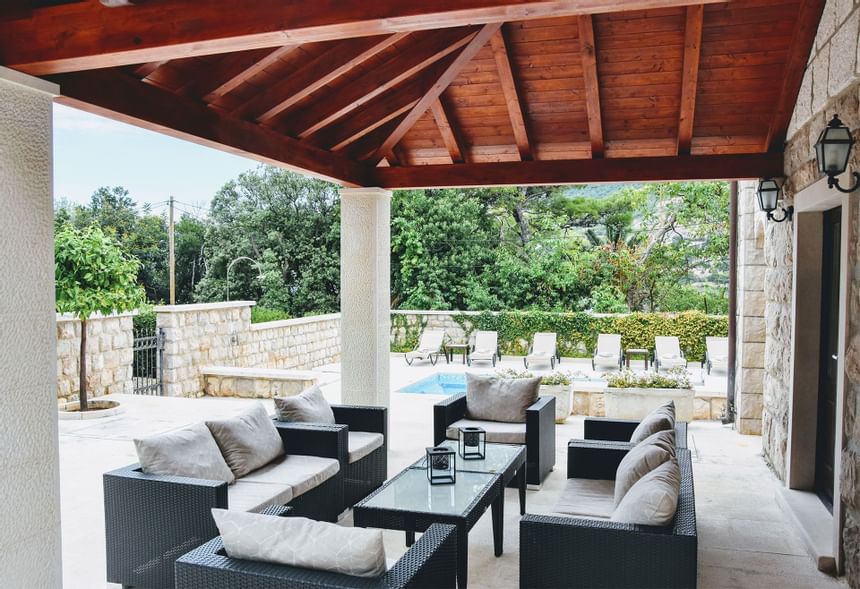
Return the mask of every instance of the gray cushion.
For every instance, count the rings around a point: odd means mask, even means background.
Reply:
[[[226,462],[237,478],[243,477],[250,472],[265,465],[284,453],[283,441],[262,404],[257,404],[252,410],[231,418],[207,421],[206,424],[216,441]]]
[[[348,434],[348,461],[350,464],[362,459],[383,445],[384,441],[384,437],[381,433],[350,431]]]
[[[288,455],[283,458],[274,461],[242,478],[240,482],[287,485],[291,488],[293,499],[318,486],[339,472],[339,462],[335,459],[304,455]]]
[[[246,476],[228,487],[228,508],[232,510],[255,512],[259,512],[271,505],[283,505],[289,503],[293,497],[293,489],[289,484],[272,482],[265,483],[249,481]]]
[[[583,516],[608,519],[612,514],[615,507],[613,498],[614,488],[614,480],[601,480],[572,478],[567,480],[565,487],[553,511],[564,514],[578,516]]]
[[[675,455],[675,430],[664,430],[650,436],[632,448],[620,462],[616,472],[614,495],[614,503],[616,507],[630,488],[645,475],[664,463]]]
[[[378,577],[386,571],[386,563],[382,532],[378,530],[345,527],[330,523],[315,521],[300,517],[280,517],[212,508],[212,514],[219,531],[226,553],[232,558],[286,565],[363,577]]]
[[[223,481],[230,483],[234,482],[235,476],[225,461],[211,433],[202,422],[175,431],[146,438],[134,440],[139,462],[144,473],[158,475],[169,475],[182,476],[200,479]]]
[[[464,419],[451,423],[446,430],[446,437],[455,440],[459,440],[459,429],[462,427],[482,427],[486,432],[486,442],[491,443],[526,444],[526,423],[511,423]]]
[[[466,397],[467,412],[466,416],[470,419],[517,423],[524,423],[526,419],[526,409],[537,401],[541,376],[522,379],[513,379],[490,375],[466,373],[467,392]]]
[[[672,523],[677,507],[680,489],[680,470],[676,459],[672,458],[644,476],[630,488],[614,511],[610,519],[614,521],[635,524],[657,526],[666,526]]]
[[[655,433],[659,431],[673,429],[675,421],[675,409],[674,400],[669,402],[655,409],[644,418],[635,429],[630,439],[630,442],[637,444]]]
[[[335,419],[331,407],[323,395],[319,386],[314,386],[297,395],[288,397],[275,397],[274,400],[278,418],[284,421],[314,423],[335,424]]]

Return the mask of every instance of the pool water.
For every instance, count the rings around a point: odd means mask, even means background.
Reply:
[[[400,389],[400,393],[444,395],[449,396],[466,391],[465,373],[438,373],[425,378]]]

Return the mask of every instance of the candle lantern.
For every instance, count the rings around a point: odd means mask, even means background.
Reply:
[[[456,458],[454,450],[443,446],[441,447],[430,447],[426,448],[426,469],[429,482],[434,485],[439,484],[452,484],[456,482]]]
[[[483,428],[477,427],[461,427],[459,430],[459,454],[465,460],[479,460],[486,458],[486,432]]]

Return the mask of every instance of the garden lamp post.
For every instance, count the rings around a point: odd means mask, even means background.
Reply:
[[[245,259],[255,265],[258,270],[260,279],[264,276],[261,268],[258,262],[253,259],[246,256],[241,256],[234,259],[228,264],[226,273],[227,295],[227,301],[230,301],[230,293],[229,289],[230,271],[234,264]]]

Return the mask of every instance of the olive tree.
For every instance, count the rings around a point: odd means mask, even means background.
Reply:
[[[96,226],[79,229],[67,224],[56,232],[55,239],[55,264],[56,308],[58,312],[71,314],[81,320],[80,365],[79,379],[80,399],[80,411],[87,411],[87,376],[86,366],[87,320],[95,314],[106,315],[134,310],[144,301],[143,288],[137,284],[138,260],[125,254],[119,244]]]

